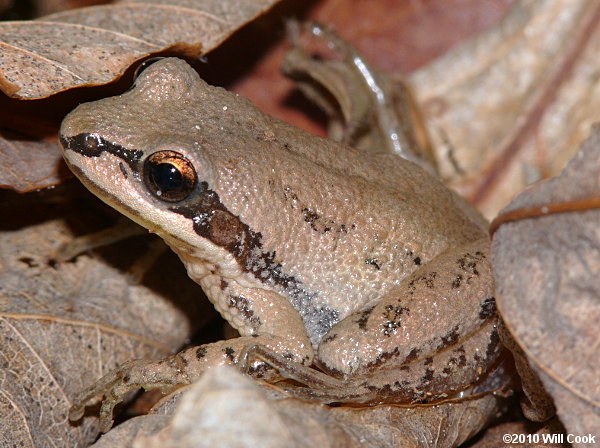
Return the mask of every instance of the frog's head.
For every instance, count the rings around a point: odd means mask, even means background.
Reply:
[[[210,252],[221,251],[221,256],[241,251],[240,241],[249,230],[237,217],[235,193],[241,184],[240,177],[252,178],[251,174],[232,168],[226,162],[236,158],[240,137],[230,131],[233,111],[250,107],[246,102],[221,89],[208,86],[187,63],[173,58],[158,61],[147,68],[139,75],[133,88],[122,95],[80,105],[65,118],[60,129],[60,141],[67,164],[87,188],[107,203],[141,225],[158,234],[182,251],[197,247]],[[217,189],[228,198],[228,207],[221,202]]]

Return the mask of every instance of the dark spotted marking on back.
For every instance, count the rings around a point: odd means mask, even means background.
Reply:
[[[434,375],[434,370],[430,368],[427,368],[423,377],[422,378],[422,382],[426,383],[431,381],[433,379]]]
[[[332,231],[339,234],[346,234],[348,231],[348,227],[344,224],[338,225],[334,219],[322,216],[311,208],[305,207],[301,211],[304,221],[309,224],[313,231],[324,234]],[[349,226],[352,230],[357,227],[353,224]]]
[[[463,354],[461,354],[458,359],[458,365],[459,367],[463,367],[466,366],[467,360],[465,355]]]
[[[415,265],[421,265],[421,258],[417,256],[417,257],[414,258],[413,261]]]
[[[30,268],[39,266],[38,264],[33,258],[29,257],[22,257],[17,260],[25,264]]]
[[[206,348],[199,346],[196,350],[196,357],[197,359],[201,359],[205,357],[207,352]]]
[[[234,357],[235,351],[232,347],[227,347],[223,349],[224,354],[225,352],[226,357],[232,361],[234,361]]]
[[[367,331],[367,323],[370,316],[375,307],[376,306],[373,306],[366,309],[361,312],[358,318],[358,319],[354,322],[358,324],[358,328],[364,331]]]
[[[144,154],[143,151],[137,150],[127,149],[117,144],[108,141],[93,133],[81,133],[71,137],[60,136],[60,140],[62,147],[66,150],[70,150],[78,153],[86,157],[99,157],[102,153],[106,152],[118,157],[128,164],[133,172],[136,172],[141,158]]]
[[[438,349],[439,349],[450,346],[457,342],[459,338],[459,326],[455,326],[444,335],[440,337],[440,344],[438,344]]]
[[[404,362],[407,363],[409,363],[417,359],[420,352],[420,350],[415,348],[408,354]]]
[[[374,266],[377,269],[375,270],[380,270],[381,268],[381,264],[379,260],[375,258],[370,258],[365,260],[365,264]]]
[[[463,278],[462,274],[457,274],[457,275],[451,284],[452,288],[457,289],[461,286]]]
[[[490,359],[497,353],[500,346],[500,340],[498,332],[495,330],[491,333],[490,337],[490,341],[486,350],[486,357],[488,360]]]
[[[222,278],[221,277],[220,284],[220,289],[223,291],[228,287],[229,283]]]
[[[429,289],[435,289],[435,280],[437,276],[437,271],[433,271],[428,273],[418,276],[412,279],[408,284],[408,293],[412,295],[416,291],[419,284],[422,284]]]
[[[333,341],[338,337],[338,333],[334,333],[327,336],[322,339],[321,344],[325,344]]]
[[[493,297],[488,297],[480,304],[479,319],[486,320],[496,315],[496,311],[497,313],[495,298]]]
[[[431,365],[433,362],[433,358],[431,357],[427,357],[424,361],[423,365]]]
[[[299,199],[297,195],[291,188],[291,187],[288,186],[283,188],[283,195],[286,202],[290,201],[292,204],[291,203],[291,208],[293,209],[297,208],[295,206]]]
[[[400,326],[398,322],[398,324],[392,321],[387,321],[382,325],[383,329],[382,331],[385,336],[389,337],[393,334],[395,334]]]
[[[316,212],[307,208],[303,208],[302,212],[305,222],[309,224],[312,229],[317,232],[325,233],[330,231],[331,227],[326,224],[320,226],[319,223],[320,215]]]
[[[429,273],[426,276],[422,277],[423,281],[427,288],[432,289],[435,287],[435,280],[437,276],[437,272],[434,271]]]
[[[399,306],[387,305],[383,314],[383,317],[388,320],[383,323],[383,329],[382,331],[385,336],[390,337],[391,335],[396,333],[399,328],[401,328],[402,322],[401,316],[405,314],[410,314],[408,307]]]
[[[309,205],[301,203],[301,200],[291,187],[287,186],[283,188],[283,194],[285,201],[290,203],[291,210],[295,210],[299,209],[302,215],[303,220],[310,226],[313,231],[324,234],[332,231],[339,234],[346,234],[350,230],[354,230],[357,226],[354,224],[349,225],[343,224],[337,224],[335,219],[324,216],[316,211],[314,208]]]
[[[478,264],[487,257],[480,251],[476,251],[474,254],[468,253],[459,258],[456,262],[461,270],[465,272],[469,273],[475,276],[479,276],[479,272],[477,268]]]

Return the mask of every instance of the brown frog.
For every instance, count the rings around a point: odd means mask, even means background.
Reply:
[[[107,394],[101,411],[104,431],[110,426],[112,408],[128,391],[142,387],[167,389],[196,380],[206,369],[223,364],[238,364],[257,377],[266,372],[264,361],[284,375],[308,385],[304,395],[327,401],[429,403],[466,396],[499,361],[502,351],[499,342],[487,233],[470,218],[472,211],[434,176],[391,151],[367,152],[317,137],[265,115],[237,95],[206,84],[186,62],[169,57],[150,65],[137,79],[133,88],[122,95],[80,105],[64,119],[59,136],[68,166],[95,195],[160,237],[180,256],[191,278],[198,282],[221,315],[240,332],[241,337],[190,348],[161,361],[135,360],[110,373],[77,397],[71,417],[80,417],[87,402],[97,395]]]

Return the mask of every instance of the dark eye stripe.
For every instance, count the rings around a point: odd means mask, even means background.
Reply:
[[[99,157],[104,151],[118,157],[128,164],[133,171],[135,171],[139,162],[143,155],[143,151],[137,150],[127,149],[119,145],[110,142],[93,133],[82,133],[75,136],[69,137],[60,136],[60,142],[64,150],[70,150],[78,153],[86,157]]]

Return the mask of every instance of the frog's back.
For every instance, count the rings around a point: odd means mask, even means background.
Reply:
[[[194,90],[190,92],[192,107],[182,111],[175,105],[164,113],[178,113],[179,119],[172,128],[159,130],[176,134],[185,130],[181,137],[198,146],[212,167],[208,188],[217,195],[222,206],[252,232],[254,245],[245,252],[257,254],[254,262],[243,261],[249,276],[287,296],[304,317],[310,334],[324,333],[329,326],[353,311],[375,300],[419,267],[447,249],[484,237],[483,231],[463,213],[453,194],[437,179],[412,163],[392,154],[369,154],[307,133],[260,112],[249,102],[231,93],[198,80]]]
[[[262,236],[263,248],[275,254],[287,276],[294,279],[294,291],[302,290],[303,299],[293,302],[298,309],[307,306],[312,310],[299,310],[309,314],[320,308],[334,311],[338,319],[380,297],[405,277],[443,251],[484,236],[483,232],[460,209],[453,194],[435,178],[415,165],[392,154],[370,154],[311,135],[266,116],[261,116],[243,124],[246,142],[261,142],[253,148],[234,141],[223,141],[219,165],[230,167],[222,169],[214,186],[232,212]],[[252,196],[240,195],[240,191],[253,192]],[[235,174],[230,178],[231,169],[234,160]]]

